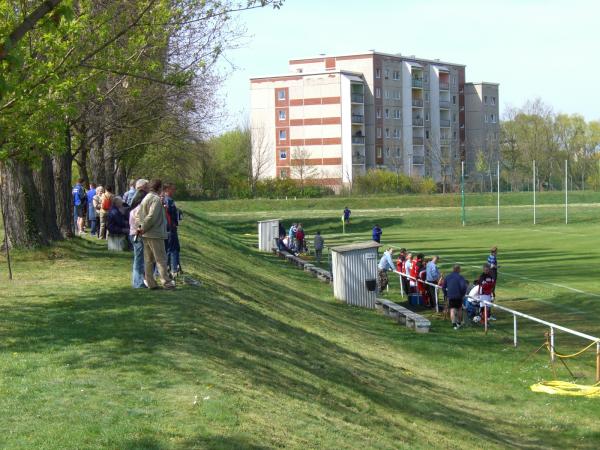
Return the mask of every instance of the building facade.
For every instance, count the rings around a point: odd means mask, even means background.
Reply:
[[[289,177],[336,187],[353,182],[353,177],[371,168],[382,168],[409,175],[430,176],[437,181],[447,181],[456,175],[460,161],[470,159],[474,153],[467,148],[469,125],[465,106],[467,88],[464,65],[415,58],[371,51],[359,54],[291,60],[289,64],[290,73],[286,75],[251,79],[251,122],[254,172],[259,178]],[[498,103],[497,85],[481,83],[485,91],[495,85],[495,107]]]

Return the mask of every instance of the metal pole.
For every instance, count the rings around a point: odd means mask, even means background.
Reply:
[[[403,280],[403,279],[402,275],[399,275],[400,286],[401,294],[402,298],[404,298]]]
[[[565,224],[568,224],[568,160],[565,160]]]
[[[554,329],[552,326],[550,329],[550,347],[551,361],[554,362],[555,360],[554,340],[555,338]]]
[[[518,343],[517,334],[517,316],[515,315],[513,315],[513,319],[514,337],[514,345],[516,348]]]
[[[487,306],[484,302],[484,309],[483,307],[484,315],[484,329],[486,335],[488,331],[488,317]]]
[[[439,313],[439,309],[438,294],[438,288],[436,285],[435,290],[435,299],[436,309],[436,313]]]
[[[500,223],[500,164],[498,160],[497,165],[497,220],[498,226]]]
[[[532,185],[533,189],[533,223],[535,226],[536,222],[536,185],[535,187],[536,181],[536,171],[535,160],[533,160],[533,181]]]
[[[596,382],[600,382],[600,340],[596,345]]]
[[[464,161],[461,161],[461,198],[462,218],[462,226],[465,226],[465,203],[464,182]]]

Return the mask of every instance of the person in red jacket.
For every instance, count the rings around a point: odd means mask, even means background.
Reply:
[[[483,267],[483,272],[480,276],[476,283],[479,287],[478,292],[480,301],[484,301],[493,302],[493,298],[492,294],[494,293],[495,285],[495,279],[491,271],[490,264],[486,263]],[[481,308],[482,320],[485,316],[490,320],[496,320],[496,318],[490,315],[490,307],[483,304],[482,303]]]
[[[300,254],[301,253],[305,251],[305,234],[303,228],[303,224],[300,223],[297,228],[295,237],[297,242],[297,250]]]

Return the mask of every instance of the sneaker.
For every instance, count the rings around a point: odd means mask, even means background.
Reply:
[[[174,290],[176,288],[175,283],[171,282],[163,285],[163,289],[168,290]]]
[[[491,321],[495,321],[497,320],[496,317],[491,315],[488,320]]]

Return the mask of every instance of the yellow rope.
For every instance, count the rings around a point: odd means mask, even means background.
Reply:
[[[534,384],[529,388],[534,392],[545,393],[555,395],[575,396],[579,397],[600,398],[600,382],[590,386],[560,381],[547,381]]]
[[[563,359],[576,357],[577,356],[583,353],[593,346],[597,344],[599,342],[595,341],[597,342],[592,342],[591,344],[587,346],[583,349],[573,354],[568,355],[564,355],[560,354],[555,351],[555,355]]]

